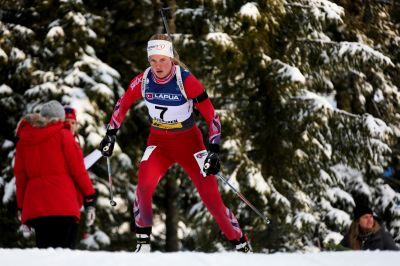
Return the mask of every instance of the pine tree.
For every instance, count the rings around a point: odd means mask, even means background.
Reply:
[[[12,133],[18,121],[24,114],[38,111],[42,103],[55,98],[64,104],[69,104],[77,110],[80,129],[79,134],[84,153],[91,151],[96,148],[105,132],[103,124],[107,115],[106,111],[110,112],[114,104],[114,100],[122,90],[119,80],[120,74],[97,57],[95,50],[105,40],[100,29],[104,23],[104,19],[86,11],[82,1],[50,1],[45,2],[37,1],[5,1],[3,8],[4,17],[1,23],[4,42],[2,46],[3,55],[2,74],[2,88],[7,88],[2,95],[5,102],[8,96],[11,104],[5,104],[5,108],[14,108],[15,116],[8,121],[7,132]],[[107,182],[107,174],[98,169],[93,169],[92,180],[99,193],[99,206],[97,214],[101,223],[96,224],[94,235],[106,237],[97,237],[94,248],[105,247],[109,244],[108,238],[114,238],[111,234],[120,224],[110,226],[115,220],[124,219],[120,215],[109,208],[104,208],[102,203],[108,197]],[[131,163],[117,147],[117,156],[112,162],[119,166],[114,174],[119,177],[113,181],[117,191],[117,197],[130,189],[125,183],[126,177],[132,169]],[[6,158],[5,180],[6,184],[14,182],[14,178],[12,174],[12,161],[14,149]],[[2,134],[12,141],[13,137]],[[118,212],[125,211],[121,205]]]
[[[399,57],[398,46],[400,6],[394,1],[370,0],[345,1],[310,0],[284,1],[155,1],[149,2],[115,1],[111,3],[87,0],[33,1],[10,1],[4,0],[0,14],[0,114],[3,124],[0,130],[1,158],[0,193],[2,197],[0,227],[11,229],[2,233],[1,247],[25,247],[33,244],[32,239],[22,237],[16,216],[12,167],[15,146],[14,131],[19,120],[25,113],[37,111],[43,102],[55,98],[78,109],[81,142],[85,154],[96,148],[105,132],[104,124],[108,122],[114,105],[131,79],[148,65],[145,50],[147,40],[154,33],[163,31],[158,9],[169,4],[173,11],[173,40],[182,60],[203,84],[222,119],[223,127],[222,174],[273,222],[267,225],[233,193],[221,184],[224,202],[236,215],[243,229],[248,233],[255,251],[263,252],[305,250],[329,247],[337,242],[350,223],[352,210],[357,201],[367,201],[394,236],[399,233],[400,197],[386,182],[382,175],[399,143]],[[81,248],[124,250],[133,250],[133,243],[131,203],[136,189],[137,166],[145,146],[148,129],[147,112],[140,102],[131,109],[118,134],[118,144],[112,159],[114,196],[118,204],[114,209],[109,206],[108,178],[105,159],[101,159],[90,171],[99,193],[98,218],[94,227],[85,230],[90,234]],[[216,251],[231,248],[198,196],[186,174],[178,167],[172,167],[157,189],[154,201],[155,249],[160,250],[183,250]],[[169,181],[176,183],[178,190],[174,219],[167,218],[169,206],[164,204],[171,190]],[[207,128],[200,116],[198,120],[206,140]],[[178,239],[171,242],[178,232]]]
[[[274,222],[267,228],[255,218],[250,222],[245,218],[252,214],[246,209],[240,211],[240,221],[246,223],[254,236],[256,250],[292,250],[316,247],[315,236],[327,243],[336,232],[341,232],[349,225],[352,208],[363,193],[363,185],[371,192],[367,196],[369,203],[378,206],[381,201],[395,202],[398,196],[387,199],[381,191],[388,189],[380,178],[390,153],[389,145],[397,126],[391,121],[397,121],[396,113],[386,112],[379,114],[374,106],[383,105],[379,109],[396,106],[397,89],[393,84],[396,58],[389,57],[387,50],[372,46],[373,42],[364,35],[364,41],[350,37],[344,21],[358,21],[346,16],[345,9],[329,1],[289,1],[284,4],[277,1],[258,1],[253,3],[223,2],[218,3],[203,1],[204,7],[178,10],[183,25],[192,15],[202,27],[191,33],[183,32],[181,39],[185,48],[199,53],[204,70],[203,74],[209,89],[220,102],[224,120],[224,132],[228,131],[229,138],[225,143],[227,158],[224,169],[235,179],[245,195],[258,193],[254,201]],[[396,96],[380,102],[379,97],[385,89]],[[389,21],[379,21],[396,32],[395,25],[387,15]],[[371,10],[388,11],[370,2]],[[366,28],[348,27],[361,35]],[[262,182],[253,182],[259,176],[265,183],[260,189]],[[392,216],[398,217],[392,203]],[[380,76],[380,82],[372,81]]]

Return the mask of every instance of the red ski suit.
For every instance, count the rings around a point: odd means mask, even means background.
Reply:
[[[147,76],[146,87],[142,93],[142,80],[144,73],[140,74],[133,79],[124,95],[120,98],[114,110],[109,127],[114,128],[119,128],[130,106],[145,95],[144,99],[153,122],[147,144],[148,145],[139,167],[138,183],[134,205],[135,224],[138,228],[151,228],[153,216],[152,209],[152,196],[158,183],[166,172],[173,164],[178,163],[190,177],[198,191],[202,201],[215,219],[221,229],[229,240],[240,239],[242,232],[235,216],[224,204],[218,189],[217,181],[215,176],[203,176],[200,167],[195,158],[194,154],[205,149],[201,132],[194,122],[192,112],[192,101],[181,96],[175,74],[176,70],[174,66],[171,75],[162,81],[150,72]],[[219,144],[220,136],[220,124],[219,119],[210,100],[207,97],[200,102],[194,104],[207,122],[209,129],[209,142],[215,144]],[[182,70],[182,78],[185,92],[188,99],[193,99],[205,93],[201,83],[191,74],[187,70]],[[179,119],[181,113],[187,113],[185,118]]]

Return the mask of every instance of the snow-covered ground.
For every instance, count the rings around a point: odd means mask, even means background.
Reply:
[[[233,252],[215,253],[175,252],[177,253],[159,253],[137,254],[128,252],[82,251],[76,251],[57,249],[40,250],[36,249],[0,249],[0,265],[3,266],[71,266],[126,266],[130,265],[134,266],[164,266],[168,265],[179,266],[201,266],[205,265],[210,266],[252,266],[256,265],[271,266],[359,266],[375,266],[379,265],[390,266],[400,265],[400,252],[378,251],[358,251],[309,253],[286,253],[264,254],[245,254]]]

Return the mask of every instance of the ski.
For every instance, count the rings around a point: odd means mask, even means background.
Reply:
[[[89,154],[84,158],[84,162],[86,170],[87,170],[102,157],[102,154],[100,150],[97,149],[95,150]]]

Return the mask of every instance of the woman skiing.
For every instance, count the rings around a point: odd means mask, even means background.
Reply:
[[[134,211],[137,242],[136,252],[150,251],[150,238],[153,217],[152,208],[152,196],[158,183],[166,172],[174,163],[178,163],[190,177],[197,189],[204,204],[214,218],[225,235],[239,251],[248,252],[250,248],[246,236],[242,231],[235,216],[223,203],[215,176],[220,170],[219,150],[221,130],[220,120],[203,86],[185,67],[175,55],[171,40],[167,35],[157,34],[150,38],[147,47],[147,54],[150,65],[148,69],[134,78],[125,93],[116,104],[110,121],[107,127],[107,133],[100,145],[101,150],[104,156],[111,156],[115,141],[115,136],[129,109],[136,101],[143,97],[149,112],[152,122],[146,149],[139,166],[138,183],[134,205]],[[206,151],[201,133],[195,122],[193,111],[193,105],[197,108],[206,121],[209,129],[208,134],[209,139],[208,152]]]

